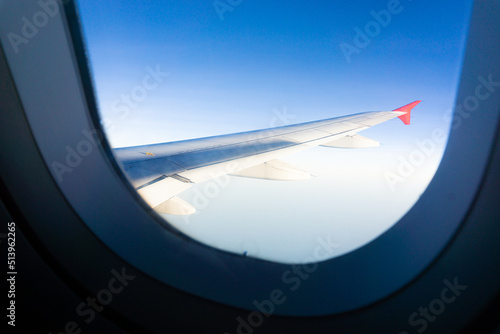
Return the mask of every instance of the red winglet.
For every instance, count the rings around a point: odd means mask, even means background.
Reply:
[[[417,105],[421,102],[421,100],[417,100],[417,101],[411,103],[394,110],[392,111],[397,111],[406,112],[406,114],[397,117],[400,118],[403,122],[404,124],[408,125],[410,124],[411,110]]]

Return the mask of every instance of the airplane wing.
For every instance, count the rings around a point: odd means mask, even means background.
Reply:
[[[357,134],[362,130],[397,117],[409,125],[411,109],[422,101],[416,101],[392,111],[367,112],[310,122],[247,132],[165,143],[114,149],[115,156],[121,163],[130,181],[147,203],[155,210],[162,213],[181,215],[193,214],[195,210],[194,206],[175,196],[195,184],[228,174],[256,178],[278,180],[300,180],[309,178],[310,174],[278,159],[284,156],[317,146],[344,148],[362,148],[379,146],[378,142]]]

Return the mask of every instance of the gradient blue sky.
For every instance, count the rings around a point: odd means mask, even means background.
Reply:
[[[396,172],[400,157],[407,157],[418,148],[415,141],[429,139],[433,129],[449,130],[449,122],[443,117],[453,106],[460,69],[471,4],[467,1],[400,1],[398,8],[402,8],[359,54],[353,54],[349,64],[339,46],[342,42],[355,46],[356,27],[362,29],[375,18],[369,12],[386,10],[393,1],[317,2],[291,1],[284,2],[244,1],[220,17],[212,1],[148,1],[133,2],[85,0],[79,2],[82,20],[102,118],[109,124],[108,138],[112,146],[117,147],[163,142],[243,131],[327,118],[365,111],[393,109],[418,99],[424,100],[412,113],[412,126],[405,126],[397,119],[366,130],[361,134],[381,142],[381,147],[368,150],[346,150],[317,148],[283,159],[317,175],[311,181],[277,182],[231,177],[227,185],[220,186],[215,198],[204,201],[207,184],[200,184],[180,196],[200,204],[199,214],[188,218],[167,216],[173,225],[195,238],[215,247],[284,262],[299,262],[311,255],[319,237],[331,236],[339,245],[337,255],[353,250],[371,240],[394,224],[415,202],[426,187],[438,165],[444,145],[437,147],[413,173],[391,190],[384,176],[388,171]],[[159,86],[126,112],[118,111],[122,94],[130,94],[148,73],[146,67],[157,68],[170,74]],[[284,121],[278,115],[288,115]]]

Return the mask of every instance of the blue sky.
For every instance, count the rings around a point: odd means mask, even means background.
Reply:
[[[142,1],[137,3],[87,0],[79,3],[101,115],[108,126],[108,140],[115,147],[170,141],[251,130],[375,110],[391,110],[418,99],[424,100],[412,113],[412,125],[406,127],[397,119],[364,131],[362,135],[381,141],[381,147],[367,150],[342,150],[317,148],[283,159],[311,172],[316,176],[308,182],[275,182],[232,177],[205,206],[203,199],[207,184],[201,184],[182,194],[182,198],[204,204],[198,214],[187,219],[167,216],[172,224],[193,237],[215,247],[284,262],[299,262],[310,254],[318,237],[330,235],[339,243],[338,255],[354,249],[371,240],[394,224],[414,203],[427,185],[438,165],[445,143],[434,142],[435,146],[404,180],[390,188],[386,172],[396,173],[402,162],[420,149],[416,142],[432,139],[433,129],[449,130],[449,122],[443,117],[453,106],[459,76],[470,6],[467,1],[393,1],[319,2],[289,1],[285,2],[243,1],[235,7],[224,1]],[[149,70],[158,68],[167,75],[155,87],[127,105],[122,96],[138,93]],[[340,47],[342,43],[356,47],[357,27],[366,34],[363,45],[348,60]],[[376,22],[373,12],[385,18],[384,26]],[[389,21],[383,13],[391,13]],[[231,9],[222,13],[220,8]]]

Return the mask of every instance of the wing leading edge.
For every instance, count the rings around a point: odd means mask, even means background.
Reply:
[[[356,134],[370,127],[397,117],[409,125],[411,111],[420,101],[416,101],[392,111],[367,112],[351,115],[292,125],[240,133],[166,143],[114,149],[115,156],[121,163],[130,181],[147,203],[158,212],[170,214],[187,215],[195,212],[194,206],[175,196],[194,184],[229,174],[248,177],[277,180],[300,180],[310,178],[309,173],[282,161],[278,158],[317,146],[344,148],[362,148],[379,146],[377,141]]]

